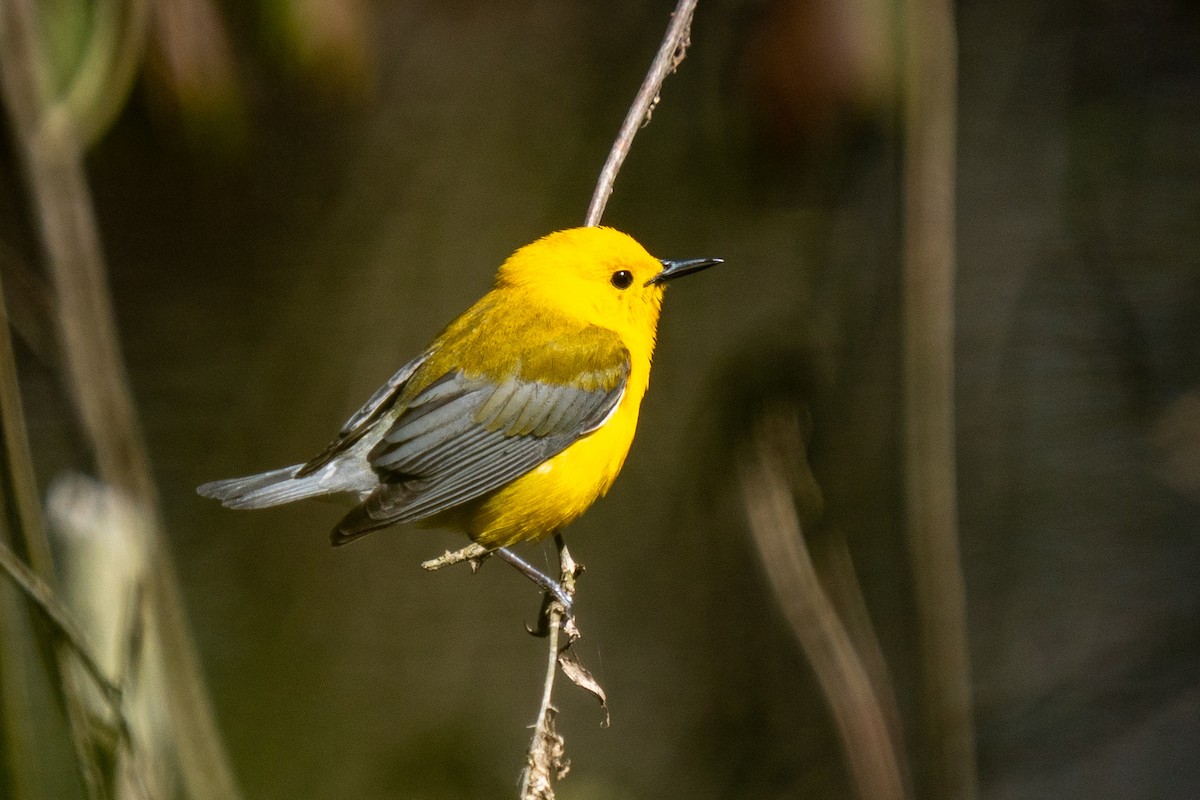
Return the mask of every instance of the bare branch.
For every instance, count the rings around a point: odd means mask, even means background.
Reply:
[[[569,762],[565,757],[565,742],[553,727],[557,711],[552,704],[552,694],[561,653],[579,634],[562,603],[548,594],[547,613],[548,621],[547,633],[548,647],[547,664],[542,697],[522,777],[518,797],[522,800],[554,800],[553,781],[563,778],[569,769]],[[581,568],[572,558],[561,535],[556,533],[555,540],[560,558],[560,584],[569,599],[574,599],[576,578]],[[565,631],[568,637],[567,645],[560,649],[560,638]]]
[[[630,149],[637,131],[647,122],[654,107],[658,101],[661,87],[667,75],[675,70],[683,60],[690,42],[690,27],[697,0],[680,0],[673,12],[671,22],[658,51],[625,119],[603,167],[585,218],[584,226],[595,226],[599,224],[619,171]]]
[[[446,551],[443,555],[422,562],[421,567],[426,570],[433,571],[452,565],[465,562],[470,562],[473,569],[489,552],[487,548],[477,543],[472,543],[456,551]]]
[[[523,800],[554,800],[552,781],[565,775],[564,763],[565,741],[554,729],[554,721],[557,711],[552,704],[552,694],[557,670],[558,648],[562,622],[561,605],[556,601],[552,601],[550,612],[549,632],[547,637],[549,649],[541,703],[534,726],[534,734],[527,753],[527,760],[518,795]]]

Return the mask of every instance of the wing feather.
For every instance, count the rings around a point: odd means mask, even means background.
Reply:
[[[508,381],[494,387],[490,394],[482,405],[474,413],[474,417],[477,422],[490,430],[495,429],[497,423],[508,403],[521,386],[517,381]]]
[[[403,366],[369,398],[367,402],[352,415],[343,426],[334,440],[315,457],[301,466],[294,477],[301,478],[314,473],[345,452],[368,432],[375,423],[390,410],[410,379],[432,354],[427,350]]]
[[[447,436],[441,441],[431,446],[426,451],[414,451],[403,463],[403,469],[396,471],[401,474],[426,475],[436,471],[450,462],[455,450],[472,451],[478,450],[491,433],[482,427],[470,427],[458,436]]]
[[[528,435],[546,418],[548,410],[554,401],[553,387],[537,382],[528,384],[527,397],[522,408],[511,426],[512,435]]]
[[[499,381],[457,370],[442,376],[412,398],[368,455],[368,461],[381,477],[381,485],[338,526],[334,540],[341,542],[386,525],[424,519],[473,500],[517,478],[558,453],[602,423],[621,401],[630,368],[628,353],[617,340],[608,359],[570,385],[512,374]]]
[[[371,455],[372,466],[389,466],[384,461],[384,452],[389,463],[403,464],[410,457],[426,452],[440,442],[462,435],[474,425],[469,415],[478,399],[478,392],[470,392],[443,404],[435,410],[422,414],[411,420],[402,418],[404,424],[396,424],[384,437],[376,449],[385,448],[379,456]]]

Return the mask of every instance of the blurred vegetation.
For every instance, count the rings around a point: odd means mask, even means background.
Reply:
[[[231,513],[194,496],[198,482],[293,462],[318,448],[381,381],[487,287],[497,262],[522,242],[581,221],[598,168],[660,37],[670,3],[278,1],[262,2],[37,2],[59,92],[86,61],[90,31],[106,9],[146,13],[139,70],[94,104],[85,169],[108,269],[120,338],[185,602],[231,765],[248,798],[490,798],[512,793],[541,674],[543,646],[522,633],[538,602],[525,580],[500,567],[425,575],[416,564],[460,540],[438,532],[389,530],[334,553],[325,537],[340,508],[313,503],[252,514]],[[688,57],[630,154],[605,217],[664,257],[722,255],[727,265],[669,293],[640,434],[615,490],[567,533],[574,556],[589,568],[580,585],[581,654],[608,691],[614,724],[603,731],[592,698],[563,687],[559,723],[574,764],[559,793],[564,799],[853,797],[855,789],[823,686],[789,627],[747,528],[735,460],[762,408],[793,408],[804,455],[793,495],[816,571],[851,632],[874,629],[874,651],[859,653],[903,746],[902,775],[911,797],[934,796],[918,732],[922,678],[905,508],[901,405],[902,136],[897,7],[877,0],[710,0],[699,7]],[[1200,783],[1199,629],[1200,459],[1200,16],[1181,0],[959,4],[956,346],[957,483],[981,797],[1188,798]],[[49,309],[55,304],[13,129],[0,150],[0,264],[39,487],[67,471],[93,471],[87,432],[76,420]],[[31,686],[48,797],[82,796],[54,693],[41,676]]]

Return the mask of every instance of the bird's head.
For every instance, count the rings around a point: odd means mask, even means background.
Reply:
[[[661,260],[652,256],[633,238],[612,228],[600,227],[581,227],[552,233],[516,251],[501,267],[497,276],[497,286],[518,288],[549,307],[583,321],[631,335],[654,336],[666,282],[722,262],[715,258],[679,261]]]

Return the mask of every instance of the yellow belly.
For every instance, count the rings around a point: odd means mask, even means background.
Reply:
[[[536,541],[574,521],[610,488],[622,467],[635,434],[642,392],[627,392],[618,409],[602,427],[576,442],[560,453],[504,487],[456,511],[452,525],[464,530],[475,541],[488,547],[506,547],[521,541]]]

